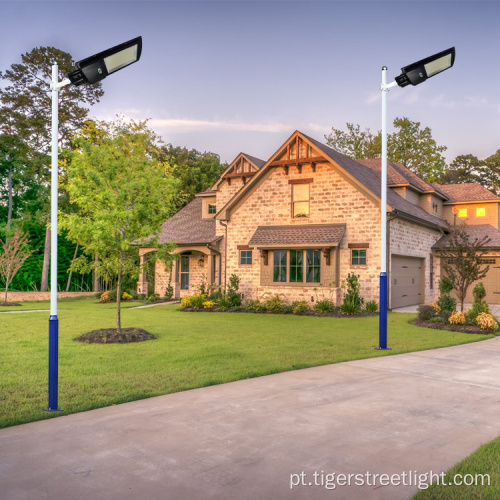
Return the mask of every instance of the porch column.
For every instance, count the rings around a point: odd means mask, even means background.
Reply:
[[[210,253],[207,257],[207,281],[209,286],[213,284],[214,282],[214,263],[213,254],[211,251]]]
[[[139,294],[143,294],[147,295],[148,291],[148,286],[146,274],[145,270],[146,254],[145,252],[144,254],[140,255],[140,270],[139,279],[137,283],[137,293]]]

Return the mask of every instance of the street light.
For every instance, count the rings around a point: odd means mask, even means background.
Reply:
[[[84,84],[91,84],[101,81],[109,75],[139,60],[142,52],[142,37],[138,37],[131,40],[84,59],[76,63],[76,70],[68,74],[68,78],[58,83],[58,65],[54,62],[52,66],[52,79],[50,87],[52,91],[52,132],[51,155],[51,277],[50,300],[49,335],[49,372],[48,395],[48,411],[63,411],[58,408],[58,328],[57,305],[57,238],[58,196],[58,102],[59,90],[63,87],[70,84],[77,86]]]
[[[387,92],[394,86],[404,87],[410,84],[415,86],[453,66],[455,58],[455,47],[446,50],[402,68],[402,74],[396,78],[394,82],[387,84],[387,67],[382,67],[382,82],[380,86],[382,93],[382,142],[381,175],[381,258],[379,336],[379,345],[378,350],[387,350],[387,308],[388,288],[386,267],[387,261],[387,216],[386,212],[387,200]]]

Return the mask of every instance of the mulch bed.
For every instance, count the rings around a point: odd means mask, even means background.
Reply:
[[[13,302],[2,302],[1,304],[0,302],[0,306],[19,306],[23,305],[21,303]]]
[[[351,318],[373,316],[378,315],[378,313],[371,313],[364,311],[357,314],[349,315],[342,314],[341,310],[337,310],[327,313],[323,313],[312,310],[305,313],[295,314],[291,312],[281,312],[259,311],[247,310],[243,308],[233,308],[223,309],[219,307],[197,309],[193,308],[185,308],[181,311],[190,312],[204,312],[235,313],[271,314],[276,314],[300,316],[328,317],[345,318]]]
[[[410,320],[409,323],[422,327],[441,330],[472,334],[490,335],[491,333],[481,329],[477,326],[473,325],[453,325],[442,323],[435,323],[430,321],[426,321],[415,318],[417,319]],[[497,334],[500,332],[496,332]]]
[[[81,342],[92,343],[98,343],[102,344],[107,343],[126,343],[139,342],[156,339],[156,337],[152,334],[143,329],[137,328],[122,328],[120,332],[119,332],[114,328],[94,330],[78,337],[74,340]]]

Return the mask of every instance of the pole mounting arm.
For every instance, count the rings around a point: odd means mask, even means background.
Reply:
[[[52,83],[50,85],[51,90],[58,90],[63,87],[68,85],[72,82],[67,78],[56,84]]]
[[[383,91],[389,91],[389,89],[397,85],[397,83],[398,82],[394,81],[388,84],[381,83],[380,86],[380,90]]]

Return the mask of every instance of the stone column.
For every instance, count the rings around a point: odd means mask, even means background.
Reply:
[[[144,266],[146,259],[146,254],[141,254],[140,257],[140,269],[139,280],[137,283],[137,293],[147,295],[148,291],[148,286],[146,274]]]

